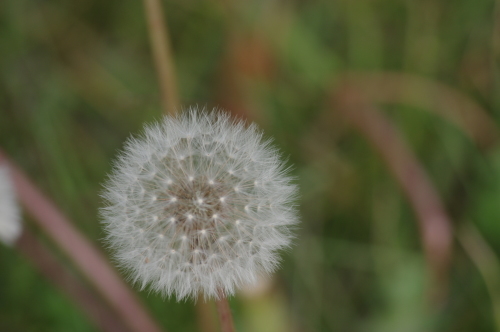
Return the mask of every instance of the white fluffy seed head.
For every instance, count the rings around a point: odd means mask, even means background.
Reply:
[[[262,139],[262,133],[253,125],[247,127],[241,122],[235,122],[224,112],[205,113],[193,109],[177,117],[164,117],[161,123],[147,126],[143,135],[129,140],[105,186],[104,196],[108,205],[101,210],[109,244],[114,250],[117,261],[129,271],[131,279],[143,288],[150,285],[153,290],[182,299],[199,295],[216,298],[233,294],[236,288],[256,281],[258,276],[275,270],[279,262],[278,250],[289,245],[292,236],[291,229],[298,222],[297,213],[293,205],[297,190],[284,166],[276,149]]]
[[[21,234],[22,226],[20,219],[20,214],[15,197],[14,191],[10,179],[8,170],[6,166],[0,166],[0,242],[10,246],[14,244]]]

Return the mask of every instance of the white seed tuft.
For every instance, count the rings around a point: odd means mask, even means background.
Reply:
[[[19,210],[12,185],[10,181],[8,170],[6,166],[0,166],[0,241],[7,245],[12,246],[20,236],[22,231],[22,227]]]
[[[247,127],[241,122],[235,122],[223,112],[206,113],[192,110],[174,118],[166,116],[161,123],[146,127],[143,136],[128,141],[105,187],[104,195],[108,205],[101,210],[109,244],[115,251],[115,258],[129,273],[132,280],[167,295],[175,295],[179,299],[196,296],[202,292],[207,298],[234,294],[236,288],[255,282],[259,275],[273,272],[279,264],[278,250],[288,246],[292,237],[290,227],[299,222],[293,204],[297,192],[276,150],[268,141],[263,141],[261,132],[253,125]],[[273,203],[273,208],[253,209],[249,207],[270,207]],[[265,188],[256,185],[265,183]],[[269,225],[275,225],[270,231]]]

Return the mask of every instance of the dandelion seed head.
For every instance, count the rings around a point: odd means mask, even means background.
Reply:
[[[22,227],[19,209],[17,204],[13,187],[11,183],[8,170],[6,166],[0,166],[0,241],[7,245],[12,246],[20,236],[22,231]]]
[[[144,287],[148,286],[168,296],[174,295],[179,299],[200,295],[216,298],[233,294],[236,288],[255,282],[258,276],[273,272],[279,264],[278,250],[288,246],[292,237],[291,227],[299,221],[293,203],[297,191],[276,149],[267,141],[263,140],[261,132],[253,125],[247,127],[241,122],[235,122],[224,112],[204,113],[193,109],[177,117],[164,117],[161,122],[146,127],[143,135],[129,140],[105,186],[104,196],[108,204],[101,211],[108,241],[120,265],[129,271],[130,278]]]

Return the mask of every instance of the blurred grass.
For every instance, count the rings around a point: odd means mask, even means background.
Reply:
[[[492,0],[426,1],[410,2],[400,0],[276,1],[255,0],[239,3],[211,0],[167,1],[163,1],[170,29],[180,92],[184,105],[230,106],[232,111],[257,121],[290,159],[302,191],[300,207],[303,218],[295,247],[284,254],[283,269],[274,276],[273,285],[262,299],[297,331],[496,331],[488,289],[468,255],[457,245],[453,262],[450,299],[440,313],[428,313],[423,296],[425,269],[414,214],[381,161],[367,142],[328,109],[327,95],[341,74],[350,71],[397,71],[421,75],[454,88],[479,103],[497,122],[500,118],[498,30],[498,4]],[[138,132],[145,122],[160,118],[160,103],[141,0],[91,1],[20,0],[0,2],[0,145],[17,161],[96,245],[101,246],[102,231],[97,219],[100,185],[117,150],[131,132]],[[431,177],[456,224],[472,219],[496,254],[500,253],[500,154],[497,143],[487,150],[480,150],[461,130],[436,115],[411,105],[383,107],[400,128]],[[13,250],[1,247],[0,254],[0,331],[94,331],[83,315]],[[143,291],[141,295],[157,319],[171,331],[196,331],[193,303],[179,303]],[[236,324],[240,331],[256,331],[260,325],[247,320],[268,318],[252,309],[252,301],[241,295],[233,300]]]

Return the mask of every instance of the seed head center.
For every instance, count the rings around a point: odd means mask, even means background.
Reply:
[[[200,177],[198,178],[194,177],[192,180],[172,186],[168,188],[167,196],[176,197],[176,201],[166,202],[164,208],[165,214],[176,220],[176,225],[182,228],[185,233],[197,233],[202,230],[206,230],[215,229],[215,223],[218,221],[213,218],[214,215],[219,216],[224,216],[229,213],[230,207],[228,204],[220,200],[221,197],[227,196],[230,191],[228,187],[222,184],[210,184],[208,180]]]

